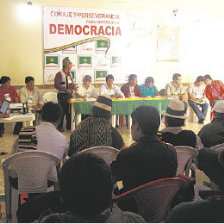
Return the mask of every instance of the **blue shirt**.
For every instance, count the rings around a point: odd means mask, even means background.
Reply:
[[[145,84],[144,84],[140,86],[142,96],[155,96],[158,92],[157,88],[153,85],[149,88],[147,88]]]

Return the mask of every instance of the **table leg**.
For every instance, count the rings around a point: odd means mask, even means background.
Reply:
[[[74,104],[70,103],[71,111],[71,131],[72,133],[75,129],[75,125],[74,121],[75,115],[73,105]]]
[[[116,125],[116,116],[118,115],[112,115],[111,124],[112,122],[112,127],[114,127],[115,129]]]
[[[132,120],[131,115],[128,115],[128,128],[131,129],[132,124]]]
[[[76,127],[81,121],[81,114],[77,114],[76,117]]]

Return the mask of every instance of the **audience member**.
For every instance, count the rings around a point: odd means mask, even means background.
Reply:
[[[105,162],[104,160],[93,154],[77,154],[69,159],[63,166],[59,176],[59,181],[61,192],[62,200],[67,211],[64,213],[55,213],[42,218],[40,222],[58,222],[85,223],[92,223],[94,222],[99,223],[103,222],[116,223],[121,223],[144,222],[144,219],[140,216],[134,213],[120,210],[116,205],[112,204],[112,195],[113,185],[111,173],[109,166]]]
[[[92,78],[90,75],[86,75],[83,79],[83,84],[79,87],[77,92],[80,96],[80,97],[84,99],[89,98],[97,98],[98,95],[94,86],[92,84],[91,86]]]
[[[118,149],[122,148],[124,144],[123,139],[117,130],[111,126],[110,120],[112,115],[111,113],[112,107],[112,99],[108,96],[98,96],[97,100],[94,104],[91,111],[91,115],[80,123],[78,125],[71,135],[70,140],[70,148],[68,154],[70,156],[74,155],[73,154],[93,146],[98,146],[102,145],[111,146]]]
[[[222,100],[216,103],[213,109],[214,117],[211,123],[208,124],[202,127],[202,128],[198,134],[200,137],[202,142],[205,147],[211,147],[220,144],[224,143],[224,101]]]
[[[29,150],[30,149],[42,151],[47,152],[53,154],[62,160],[64,156],[67,152],[69,146],[68,141],[65,136],[60,133],[56,128],[61,117],[62,111],[59,105],[51,102],[47,102],[43,107],[41,113],[41,117],[42,121],[41,124],[35,127],[29,127],[22,129],[19,135],[19,151]]]
[[[182,100],[185,93],[183,89],[183,87],[181,83],[181,74],[177,73],[173,74],[173,78],[172,76],[173,81],[167,84],[165,88],[165,91],[166,95],[171,96],[178,96],[180,100]]]
[[[224,175],[223,177],[224,169],[224,152],[219,152],[206,148],[199,150],[198,161],[199,169],[203,170],[206,175],[216,184],[217,184],[220,189],[221,190],[201,191],[199,193],[203,200],[199,200],[191,202],[182,203],[174,208],[171,212],[168,222],[175,223],[210,223],[223,222],[224,218],[223,208],[224,206]]]
[[[141,85],[140,87],[142,96],[154,96],[158,95],[158,91],[155,85],[154,84],[154,79],[151,77],[147,77],[145,80],[145,84]]]
[[[204,80],[203,76],[198,76],[196,80],[193,84],[189,86],[188,91],[188,102],[189,104],[193,109],[197,116],[199,120],[198,122],[199,124],[203,124],[207,114],[208,106],[208,105],[205,100],[205,87]],[[201,107],[202,109],[202,111],[198,108]]]
[[[61,118],[61,120],[57,128],[58,128],[58,130],[62,132],[64,131],[63,126],[64,116],[66,116],[66,126],[67,130],[70,130],[71,128],[71,118],[69,110],[69,104],[68,100],[73,97],[72,96],[73,90],[75,91],[78,89],[77,88],[74,84],[72,76],[70,72],[72,67],[72,63],[68,57],[65,57],[63,60],[63,69],[56,74],[55,77],[54,82],[54,86],[58,91],[58,96],[57,94],[58,100],[58,102],[61,107],[63,111]]]
[[[141,86],[137,85],[137,75],[133,74],[129,75],[129,79],[128,77],[129,82],[121,87],[121,91],[124,93],[125,97],[139,97],[141,96],[141,92],[140,87]]]
[[[131,115],[132,119],[132,123],[131,132],[133,140],[137,141],[129,147],[121,150],[111,165],[112,173],[116,180],[117,181],[122,181],[123,187],[119,193],[122,193],[138,186],[156,179],[168,177],[172,177],[176,175],[177,163],[177,157],[175,149],[165,143],[162,143],[156,135],[160,124],[160,116],[158,111],[155,107],[144,105],[146,106],[141,106],[135,109]]]
[[[165,112],[164,110],[161,114],[165,116],[165,122],[166,128],[162,130],[161,129],[162,135],[162,136],[161,140],[166,142],[168,143],[175,144],[176,135],[178,135],[182,130],[182,126],[184,126],[185,120],[187,117],[186,113],[185,108],[184,102],[178,99],[172,99],[169,103],[167,108]],[[199,137],[197,135],[196,137],[196,146],[194,146],[198,149],[202,148],[203,146]]]
[[[222,100],[224,99],[224,84],[219,80],[213,80],[210,75],[205,75],[204,78],[204,82],[206,86],[205,91],[206,96],[210,103],[210,106],[213,107],[217,101]]]
[[[106,82],[105,84],[100,86],[99,93],[101,95],[108,95],[112,98],[124,98],[124,94],[122,92],[119,87],[113,84],[114,82],[114,76],[110,74],[106,78]]]
[[[10,81],[11,81],[10,77],[6,76],[2,76],[0,80],[0,85],[1,83],[0,90],[0,105],[4,99],[5,100],[12,102],[10,103],[18,103],[18,95],[14,87],[12,85],[11,87]],[[15,134],[17,135],[21,129],[22,125],[22,123],[21,122],[17,122],[14,129],[13,134]],[[0,123],[0,136],[3,136],[4,132],[4,123]]]

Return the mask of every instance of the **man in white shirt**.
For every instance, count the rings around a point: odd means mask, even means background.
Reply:
[[[205,87],[204,80],[203,76],[198,76],[196,80],[193,84],[189,86],[188,91],[188,102],[189,104],[193,109],[197,116],[199,120],[198,123],[203,124],[207,114],[208,106],[208,105],[205,100]],[[202,110],[199,109],[199,105],[202,109]]]
[[[108,95],[112,98],[124,98],[124,95],[119,87],[113,84],[114,82],[114,76],[110,74],[106,77],[106,84],[105,84],[101,86],[100,87],[99,91],[99,95]]]
[[[91,86],[92,77],[90,75],[86,75],[83,79],[83,83],[79,88],[77,92],[78,92],[79,96],[80,97],[84,99],[89,98],[97,98],[98,95],[94,86],[92,84]]]

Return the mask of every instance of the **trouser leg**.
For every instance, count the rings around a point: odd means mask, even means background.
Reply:
[[[202,113],[203,119],[205,119],[207,115],[208,108],[208,104],[206,102],[205,104],[201,104],[202,109]]]
[[[199,120],[202,119],[204,119],[204,117],[200,109],[199,108],[198,104],[190,100],[188,101],[190,106],[192,107],[197,116]]]

